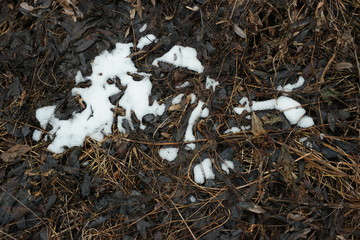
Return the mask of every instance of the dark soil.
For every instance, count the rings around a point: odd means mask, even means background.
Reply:
[[[355,0],[326,0],[318,1],[284,0],[222,0],[173,1],[159,0],[98,1],[92,0],[30,0],[22,2],[2,0],[0,7],[0,239],[274,239],[360,239],[360,224],[359,77],[359,2]],[[146,117],[149,126],[144,130],[137,129],[125,135],[118,132],[114,124],[114,132],[100,143],[89,139],[80,147],[68,149],[64,154],[55,155],[45,149],[50,142],[32,140],[33,130],[41,129],[34,112],[40,107],[71,101],[70,91],[75,86],[74,77],[79,69],[85,77],[91,73],[91,61],[103,51],[114,49],[116,42],[136,42],[143,36],[151,33],[158,37],[160,41],[131,56],[137,67],[152,74],[153,91],[158,102],[165,103],[180,93],[194,93],[210,108],[210,116],[199,121],[195,127],[198,142],[195,151],[186,151],[182,141],[189,116],[195,106],[183,101],[180,108],[160,118]],[[257,101],[275,98],[281,94],[276,90],[277,86],[295,82],[300,75],[306,79],[304,86],[290,93],[290,97],[300,102],[308,115],[314,119],[315,126],[304,129],[289,124],[282,114],[269,111],[256,112],[262,131],[244,131],[234,134],[223,134],[227,128],[255,123],[232,112],[243,96]],[[202,74],[164,64],[159,68],[150,65],[153,59],[162,55],[176,44],[195,48],[205,69]],[[211,158],[216,178],[200,185],[193,181],[193,167],[205,158]],[[175,145],[181,147],[178,159],[170,163],[161,159],[157,152],[163,145]],[[206,89],[203,84],[207,75],[220,82],[215,92]],[[236,167],[227,174],[220,169],[223,159],[231,159]],[[63,118],[78,107],[68,103],[63,108]],[[194,87],[181,89],[174,88],[186,80]],[[144,33],[138,32],[145,22],[148,26]]]

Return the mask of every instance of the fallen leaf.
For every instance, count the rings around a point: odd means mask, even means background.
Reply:
[[[30,146],[26,144],[27,145],[21,145],[19,144],[14,146],[5,152],[1,154],[1,159],[5,162],[14,162],[18,156],[19,157],[20,157],[26,153],[31,150],[31,148]]]
[[[235,33],[241,37],[241,38],[245,38],[247,37],[245,32],[236,24],[233,25]]]
[[[25,10],[30,11],[34,10],[34,7],[25,2],[22,2],[20,5],[20,7],[24,9]]]
[[[141,0],[137,0],[137,9],[136,10],[140,18],[141,20],[142,18],[142,4]]]
[[[263,125],[261,121],[256,115],[253,111],[252,116],[252,126],[251,130],[254,135],[257,136],[265,134],[266,132],[263,127]]]
[[[74,22],[76,22],[78,17],[81,18],[85,17],[84,16],[83,14],[76,5],[77,4],[77,0],[57,0],[57,1],[63,8],[64,13],[72,18]]]
[[[171,105],[168,110],[171,111],[177,111],[181,110],[181,104],[174,104],[176,105]]]
[[[237,207],[247,210],[251,212],[261,214],[259,213],[263,213],[266,211],[260,207],[261,206],[255,204],[251,202],[247,202],[243,201],[237,203]]]
[[[287,183],[290,184],[294,181],[294,168],[295,168],[294,164],[295,164],[294,160],[291,155],[287,146],[285,145],[283,145],[281,149],[281,151],[278,160],[277,159],[279,166],[281,166],[282,167],[280,171],[284,178]]]
[[[336,70],[345,70],[352,69],[353,67],[353,65],[351,63],[347,62],[341,62],[334,65],[334,66]]]

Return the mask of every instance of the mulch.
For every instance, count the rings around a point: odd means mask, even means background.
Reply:
[[[31,0],[17,3],[4,0],[0,5],[0,239],[277,239],[360,239],[359,100],[360,95],[359,32],[359,2],[350,0],[327,0],[317,1],[283,0],[279,1],[233,0],[159,1]],[[156,118],[148,117],[144,120],[149,127],[144,130],[136,129],[125,134],[119,133],[114,123],[113,132],[100,143],[88,138],[82,147],[71,148],[62,154],[54,154],[46,150],[49,142],[32,140],[33,130],[42,130],[35,117],[35,109],[52,104],[61,104],[70,99],[70,91],[76,85],[74,79],[79,69],[84,76],[91,75],[91,61],[103,51],[113,49],[118,41],[135,43],[143,36],[152,33],[160,40],[157,44],[148,46],[131,57],[137,67],[151,74],[154,98],[165,104],[180,93],[188,94],[193,93],[206,104],[210,111],[209,117],[199,120],[194,129],[198,140],[194,151],[186,151],[182,141],[190,114],[197,104],[190,104],[190,99],[184,99],[176,109]],[[288,83],[294,83],[301,74],[305,79],[305,85],[287,95],[298,101],[315,122],[315,127],[301,128],[290,124],[281,113],[272,111],[256,112],[256,123],[233,111],[243,96],[258,101],[272,99],[282,95],[275,89]],[[199,59],[205,68],[204,73],[200,74],[164,63],[161,67],[149,66],[154,59],[163,55],[175,45],[190,46],[197,50]],[[193,167],[205,158],[211,158],[216,178],[201,185],[193,181]],[[158,151],[163,146],[176,146],[180,148],[178,159],[169,163],[159,157]],[[225,129],[250,124],[262,131],[248,130],[232,134],[224,134]],[[204,87],[206,76],[210,76],[220,82],[215,92]],[[233,160],[235,167],[228,175],[220,168],[224,159]],[[64,115],[69,116],[74,109],[64,104]],[[192,84],[191,88],[174,88],[186,81]],[[138,30],[146,23],[147,27],[143,33]]]

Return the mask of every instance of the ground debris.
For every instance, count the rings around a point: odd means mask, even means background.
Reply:
[[[359,136],[359,64],[357,55],[359,30],[357,1],[269,1],[203,1],[146,1],[40,0],[16,4],[6,1],[0,4],[0,221],[0,239],[283,239],[357,239],[360,234],[358,227],[360,219]],[[105,84],[119,87],[119,92],[109,97],[109,102],[114,106],[109,115],[130,117],[121,123],[126,132],[119,132],[117,118],[109,128],[112,132],[99,141],[86,137],[82,146],[66,149],[62,154],[52,154],[46,148],[52,139],[47,134],[55,127],[50,124],[42,128],[36,118],[36,109],[50,105],[56,106],[55,115],[62,121],[70,120],[89,105],[78,95],[72,95],[71,88],[87,89],[96,83],[90,79],[93,59],[106,50],[112,51],[118,42],[136,44],[151,33],[159,40],[140,50],[130,46],[131,54],[127,56],[139,71],[105,79]],[[129,76],[139,82],[147,75],[153,84],[147,99],[151,105],[156,101],[165,108],[164,115],[146,114],[137,120],[135,112],[126,113],[126,109],[118,104],[129,85],[123,84]],[[253,104],[281,98],[286,100],[293,99],[315,122],[310,128],[301,128],[290,122],[283,109],[252,110]],[[211,167],[211,177],[200,183],[194,182],[194,168],[206,159]],[[188,62],[178,59],[189,46],[201,64],[194,71],[188,68]],[[178,154],[171,162],[160,157],[161,150],[171,148]],[[197,106],[205,113],[188,128],[188,122]],[[240,116],[233,109],[243,107],[242,98],[250,103]],[[217,88],[206,89],[206,80],[212,78]],[[158,61],[176,45],[176,54]],[[300,78],[304,78],[304,84],[289,90]],[[184,142],[186,132],[191,132],[194,137]],[[180,61],[183,67],[176,67],[171,61]],[[40,133],[40,141],[35,142],[35,133]],[[222,169],[225,162],[234,167]],[[194,150],[187,148],[190,143]]]

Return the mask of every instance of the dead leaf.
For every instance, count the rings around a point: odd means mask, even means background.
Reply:
[[[31,148],[30,146],[26,144],[27,145],[21,145],[19,144],[14,146],[5,152],[1,154],[1,159],[5,162],[14,162],[18,156],[19,157],[20,157],[26,153],[31,150]]]
[[[235,33],[241,37],[241,38],[245,38],[247,37],[245,32],[236,24],[233,25]]]
[[[287,146],[285,145],[283,145],[281,149],[281,151],[278,160],[277,160],[280,167],[282,167],[280,171],[284,178],[287,183],[290,184],[293,182],[294,178],[294,168],[295,168],[294,164],[295,164],[294,160],[291,155]]]
[[[261,214],[259,213],[263,213],[266,211],[260,207],[261,206],[255,204],[251,202],[247,202],[243,201],[237,203],[237,207],[239,207],[243,209],[247,210],[251,212]]]
[[[137,7],[136,5],[137,10],[136,10],[141,20],[142,20],[142,4],[141,0],[137,0]]]
[[[168,110],[171,111],[177,111],[181,110],[181,104],[174,104],[176,105],[171,105]]]
[[[72,18],[75,23],[77,20],[77,18],[83,18],[84,16],[83,14],[76,5],[78,3],[77,0],[57,0],[57,1],[63,8],[64,13]]]
[[[253,111],[252,116],[252,126],[251,130],[254,135],[257,136],[265,134],[266,132],[263,127],[263,123],[261,121],[256,115]]]
[[[343,70],[348,70],[353,68],[353,65],[351,63],[347,62],[341,62],[339,63],[338,63],[334,65],[335,69],[340,71]]]
[[[34,7],[25,2],[22,2],[20,5],[20,7],[24,9],[25,10],[30,11],[34,10]]]
[[[129,12],[130,19],[133,20],[135,17],[136,11],[135,7],[133,10],[132,8]]]
[[[156,0],[151,0],[152,3],[155,8],[156,5]]]

